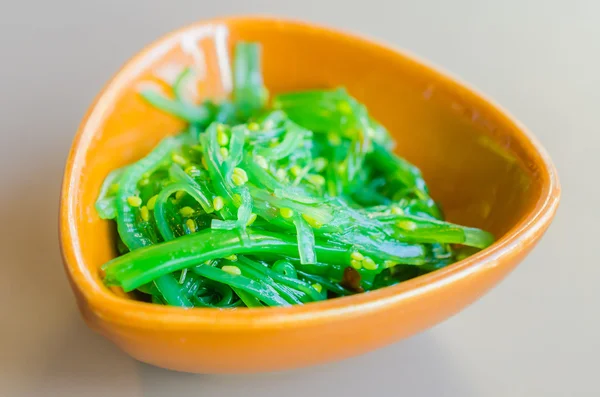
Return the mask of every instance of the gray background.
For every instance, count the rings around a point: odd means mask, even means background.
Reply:
[[[0,2],[0,219],[2,223],[0,282],[0,395],[5,396],[251,396],[323,396],[327,395],[440,396],[599,396],[600,266],[595,255],[598,231],[590,222],[599,222],[598,188],[600,34],[599,1],[484,1],[480,0],[426,1],[266,1],[70,0]],[[415,337],[361,357],[305,370],[250,376],[199,376],[169,372],[137,363],[85,327],[80,318],[60,264],[57,231],[57,207],[62,168],[77,125],[98,90],[129,56],[162,34],[195,20],[231,13],[265,13],[291,16],[339,27],[382,39],[421,55],[471,83],[500,102],[532,129],[549,151],[558,167],[565,193],[555,223],[533,254],[501,285],[461,314]]]

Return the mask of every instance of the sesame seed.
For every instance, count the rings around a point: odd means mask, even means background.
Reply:
[[[188,219],[185,223],[190,232],[191,233],[192,233],[196,232],[197,228],[197,224],[196,223],[193,219]]]
[[[149,211],[147,206],[142,206],[140,210],[140,215],[143,221],[149,221]]]
[[[409,231],[415,230],[417,228],[417,224],[415,222],[407,220],[397,221],[396,226],[399,228]]]
[[[281,168],[279,169],[278,169],[276,173],[276,177],[281,181],[284,181],[287,177],[287,173],[285,169]]]
[[[316,186],[323,186],[325,183],[326,182],[324,177],[320,175],[316,174],[308,174],[306,178],[309,182]]]
[[[232,275],[241,275],[241,270],[236,266],[232,266],[226,265],[221,268],[223,271]]]
[[[258,131],[260,128],[259,124],[255,122],[252,122],[248,124],[248,129],[251,131]]]
[[[365,259],[364,255],[357,251],[355,251],[350,255],[352,259],[359,261],[361,261]]]
[[[224,206],[224,201],[222,197],[220,196],[216,196],[213,200],[213,206],[217,212],[218,211],[221,210]]]
[[[224,128],[217,128],[217,143],[222,146],[224,146],[228,144],[229,142],[229,137],[225,131]]]
[[[238,259],[237,255],[234,254],[230,255],[224,258],[226,259],[233,262],[237,261]]]
[[[293,175],[297,177],[297,176],[301,174],[302,170],[301,166],[295,165],[291,167],[290,171],[292,174]]]
[[[115,183],[111,184],[107,192],[108,195],[114,194],[118,192],[119,188],[119,183]]]
[[[328,162],[327,159],[326,159],[322,157],[318,157],[320,158],[316,158],[313,163],[315,171],[320,172],[324,170],[327,165]]]
[[[272,120],[268,120],[264,122],[263,125],[265,129],[271,129],[275,127],[275,122]]]
[[[174,162],[180,165],[185,165],[187,164],[187,160],[185,158],[178,154],[173,154],[172,157],[173,162]]]
[[[315,283],[311,285],[313,286],[312,287],[319,293],[321,293],[323,288],[322,287],[319,283]]]
[[[340,137],[337,133],[332,131],[333,132],[329,132],[327,136],[329,141],[330,145],[335,146],[339,146],[341,143],[342,142]]]
[[[281,208],[280,211],[280,213],[282,217],[287,219],[291,218],[294,214],[293,210],[292,210],[288,208]]]
[[[352,108],[350,104],[346,101],[339,101],[337,107],[338,109],[341,113],[346,114],[351,114],[352,112]]]
[[[201,172],[200,171],[197,167],[193,166],[190,166],[185,169],[185,173],[189,175],[190,176],[195,177],[200,176]]]
[[[179,211],[180,214],[185,217],[189,217],[193,215],[195,211],[194,210],[194,209],[188,206],[184,206],[186,207],[182,207]]]
[[[147,205],[148,209],[150,210],[154,210],[155,205],[158,195],[154,195],[148,200]]]
[[[233,171],[232,179],[233,183],[237,186],[241,186],[245,184],[248,180],[248,177],[246,172],[244,169],[236,167]]]
[[[147,186],[150,182],[150,180],[146,178],[142,179],[139,183],[140,186]]]
[[[220,152],[221,155],[223,159],[227,159],[229,154],[229,152],[227,148],[225,147],[221,147]]]
[[[350,263],[353,268],[358,270],[362,268],[362,263],[363,262],[352,259]]]
[[[384,263],[384,267],[386,268],[390,268],[395,266],[399,263],[389,260],[385,260]]]
[[[363,267],[368,270],[376,270],[378,267],[376,263],[369,257],[365,257],[365,258],[362,262]]]
[[[181,191],[177,191],[175,195],[175,199],[178,200],[179,200],[186,194],[185,191],[179,190]]]
[[[391,210],[391,213],[395,215],[404,215],[404,210],[402,208],[393,206]]]
[[[233,184],[237,186],[241,186],[245,184],[246,181],[241,177],[239,175],[233,174],[232,176],[232,180]]]
[[[254,223],[257,218],[257,214],[253,213],[250,216],[246,225],[249,226],[250,226]]]
[[[322,225],[322,224],[314,218],[311,216],[307,214],[302,214],[302,218],[312,227],[317,229],[323,226]]]
[[[128,204],[133,207],[139,207],[142,203],[142,201],[140,197],[136,196],[128,196],[127,199]]]
[[[254,159],[256,164],[260,166],[261,168],[266,169],[268,168],[268,163],[266,159],[262,156],[257,155]]]
[[[201,162],[203,166],[206,170],[208,170],[208,166],[207,161],[205,157],[202,157]]]

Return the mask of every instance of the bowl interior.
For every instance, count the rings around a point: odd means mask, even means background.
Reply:
[[[199,79],[189,94],[200,99],[225,97],[231,88],[230,53],[236,40],[259,41],[263,47],[263,69],[267,87],[273,93],[296,89],[345,86],[349,92],[367,105],[370,111],[397,139],[397,152],[421,168],[434,198],[441,203],[448,220],[489,230],[499,239],[522,221],[542,198],[544,186],[548,185],[548,173],[539,168],[543,162],[533,145],[506,116],[468,90],[425,66],[384,47],[359,39],[302,24],[269,20],[252,20],[236,19],[197,25],[175,33],[149,47],[125,66],[99,97],[83,124],[74,146],[66,180],[70,196],[65,198],[78,262],[85,265],[85,277],[102,286],[97,268],[116,255],[113,224],[98,218],[94,206],[102,181],[110,171],[136,160],[148,153],[159,140],[183,128],[181,122],[150,107],[140,99],[137,91],[146,84],[158,84],[166,89],[183,66],[194,65]]]

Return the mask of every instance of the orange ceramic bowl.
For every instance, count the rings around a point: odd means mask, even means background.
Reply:
[[[408,55],[381,44],[309,24],[277,19],[249,18],[228,18],[196,23],[166,36],[131,59],[102,91],[81,124],[67,162],[60,207],[60,235],[66,271],[86,322],[136,359],[165,368],[198,373],[256,372],[293,368],[340,359],[363,353],[409,336],[442,321],[474,301],[502,279],[531,251],[548,227],[559,203],[559,184],[554,166],[539,143],[505,111],[463,84]],[[102,285],[98,267],[116,255],[113,224],[99,219],[93,206],[104,178],[110,171],[140,158],[167,134],[179,132],[183,123],[143,103],[137,93],[141,83],[167,83],[184,65],[195,64],[201,77],[197,87],[198,96],[224,97],[231,88],[230,51],[237,40],[262,42],[266,85],[272,93],[295,89],[346,86],[391,132],[398,141],[397,152],[421,167],[434,198],[440,201],[449,220],[493,231],[499,241],[489,248],[451,266],[392,287],[357,295],[294,307],[227,310],[196,308],[189,310],[140,302]]]

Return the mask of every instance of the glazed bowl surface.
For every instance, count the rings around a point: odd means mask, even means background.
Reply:
[[[165,36],[133,57],[103,89],[80,125],[67,162],[60,205],[60,236],[65,268],[80,309],[88,325],[140,361],[175,370],[203,373],[254,372],[294,368],[345,358],[372,350],[422,331],[460,311],[502,280],[535,246],[551,222],[559,202],[560,190],[557,175],[549,157],[531,134],[500,107],[457,80],[407,54],[369,40],[305,23],[271,18],[239,17],[199,22]],[[265,82],[271,94],[298,89],[344,87],[367,106],[373,116],[389,129],[397,142],[397,152],[420,167],[435,199],[440,202],[449,221],[490,230],[498,240],[491,247],[448,267],[394,286],[362,294],[294,307],[227,310],[196,308],[184,309],[139,302],[117,290],[103,286],[99,266],[116,256],[114,224],[100,219],[93,207],[101,185],[108,172],[143,157],[165,136],[180,131],[184,124],[144,103],[137,92],[146,84],[168,85],[183,67],[192,65],[198,70],[197,98],[225,98],[232,88],[231,51],[235,41],[256,41],[262,44]]]

